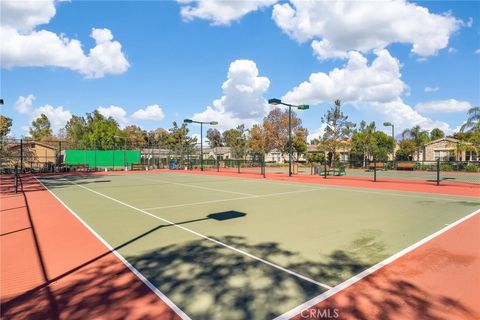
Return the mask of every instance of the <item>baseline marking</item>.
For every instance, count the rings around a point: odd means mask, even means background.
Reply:
[[[327,185],[321,185],[327,190],[350,191],[360,193],[376,194],[386,196],[395,196],[410,197],[428,199],[444,201],[450,201],[454,202],[459,201],[470,200],[475,197],[469,196],[459,196],[460,198],[448,198],[431,196],[425,195],[421,195],[415,192],[406,191],[404,192],[395,192],[388,190],[384,192],[364,190],[358,190],[358,187],[346,187]],[[266,180],[256,179],[250,178],[232,177],[232,179],[228,179],[229,177],[225,177],[225,180],[233,180],[247,182],[256,182],[279,185],[292,185],[293,182],[296,185],[300,185],[304,187],[318,184],[306,182],[286,181],[282,181]],[[177,175],[188,176],[193,174],[173,173]]]
[[[37,177],[34,178],[58,201],[79,221],[101,242],[136,276],[165,303],[184,320],[191,320],[191,318],[174,303],[164,294],[147,279],[132,265],[119,253],[105,240],[97,233],[68,206],[39,180]]]
[[[159,182],[176,185],[207,190],[212,191],[228,193],[235,194],[252,197],[257,197],[257,195],[247,193],[232,191],[220,189],[206,187],[188,184],[183,183],[179,183],[166,180],[162,180],[145,178],[135,177],[136,179],[150,181]]]
[[[480,213],[480,209],[477,210],[439,230],[395,254],[382,261],[358,274],[327,291],[321,294],[275,318],[274,320],[287,320],[312,307],[320,303],[330,297],[336,294],[364,278],[391,263],[438,236],[453,228],[454,227]]]
[[[284,192],[261,195],[242,197],[225,199],[213,200],[208,201],[196,202],[184,204],[172,205],[155,207],[149,208],[144,208],[140,210],[147,210],[163,209],[180,207],[197,205],[213,203],[224,202],[239,200],[249,199],[256,198],[262,198],[274,196],[278,196],[282,195],[299,193],[310,192],[321,190],[325,190],[325,188],[316,188],[314,189],[300,190]]]
[[[103,197],[127,207],[137,211],[161,221],[165,222],[185,231],[189,232],[199,237],[217,244],[232,250],[277,269],[289,274],[298,278],[314,284],[320,287],[330,290],[332,287],[322,283],[309,278],[293,271],[280,266],[269,261],[261,258],[242,250],[229,245],[210,237],[206,236],[186,227],[177,224],[167,219],[157,216],[146,211],[114,198],[89,188],[67,180],[66,181],[78,187],[86,190]]]

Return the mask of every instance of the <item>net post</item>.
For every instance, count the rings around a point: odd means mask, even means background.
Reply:
[[[375,159],[374,160],[374,182],[378,181],[377,180],[377,163]]]
[[[436,185],[439,186],[440,184],[440,159],[437,159],[436,170]]]

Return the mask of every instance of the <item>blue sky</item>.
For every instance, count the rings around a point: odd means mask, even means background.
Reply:
[[[1,113],[13,119],[13,135],[22,137],[33,118],[43,112],[50,117],[55,129],[61,128],[72,114],[83,115],[96,109],[117,119],[121,125],[136,124],[145,129],[170,128],[172,122],[191,117],[201,120],[218,120],[222,130],[244,122],[248,126],[261,120],[269,110],[266,99],[276,97],[292,103],[308,103],[312,108],[300,115],[312,138],[322,132],[321,116],[337,97],[344,102],[344,111],[354,121],[376,121],[379,126],[385,119],[394,122],[399,130],[418,124],[428,129],[439,127],[450,132],[462,124],[469,107],[480,105],[480,3],[475,1],[382,2],[281,1],[269,0],[225,2],[185,1],[156,1],[135,2],[123,1],[89,1],[51,2],[2,1],[1,97],[6,101]],[[198,128],[192,126],[192,133],[198,133]]]

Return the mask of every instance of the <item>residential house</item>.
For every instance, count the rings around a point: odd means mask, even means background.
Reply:
[[[57,147],[47,143],[37,141],[23,140],[21,143],[19,142],[12,143],[8,145],[9,150],[9,166],[15,166],[22,167],[27,170],[40,171],[50,171],[57,162]],[[23,164],[20,163],[22,160]]]
[[[413,159],[423,161],[438,161],[436,160],[445,161],[480,161],[480,156],[479,152],[480,146],[475,147],[472,143],[467,142],[463,142],[457,139],[449,137],[446,137],[426,143],[421,149],[419,159],[416,154]]]

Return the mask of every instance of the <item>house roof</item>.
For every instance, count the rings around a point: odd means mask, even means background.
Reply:
[[[25,140],[24,139],[23,144],[24,146],[28,146],[29,144],[32,148],[33,147],[36,145],[38,145],[52,150],[56,150],[56,147],[42,142],[37,141]],[[20,147],[20,143],[19,143],[11,146],[11,147],[15,148]]]
[[[450,137],[445,137],[435,140],[431,141],[425,144],[425,146],[442,142],[447,141],[453,143],[459,143],[460,141],[460,140]],[[466,144],[471,144],[467,142],[466,142]]]
[[[216,148],[212,148],[213,153],[218,154],[226,154],[231,152],[231,148],[229,147],[214,147]]]

